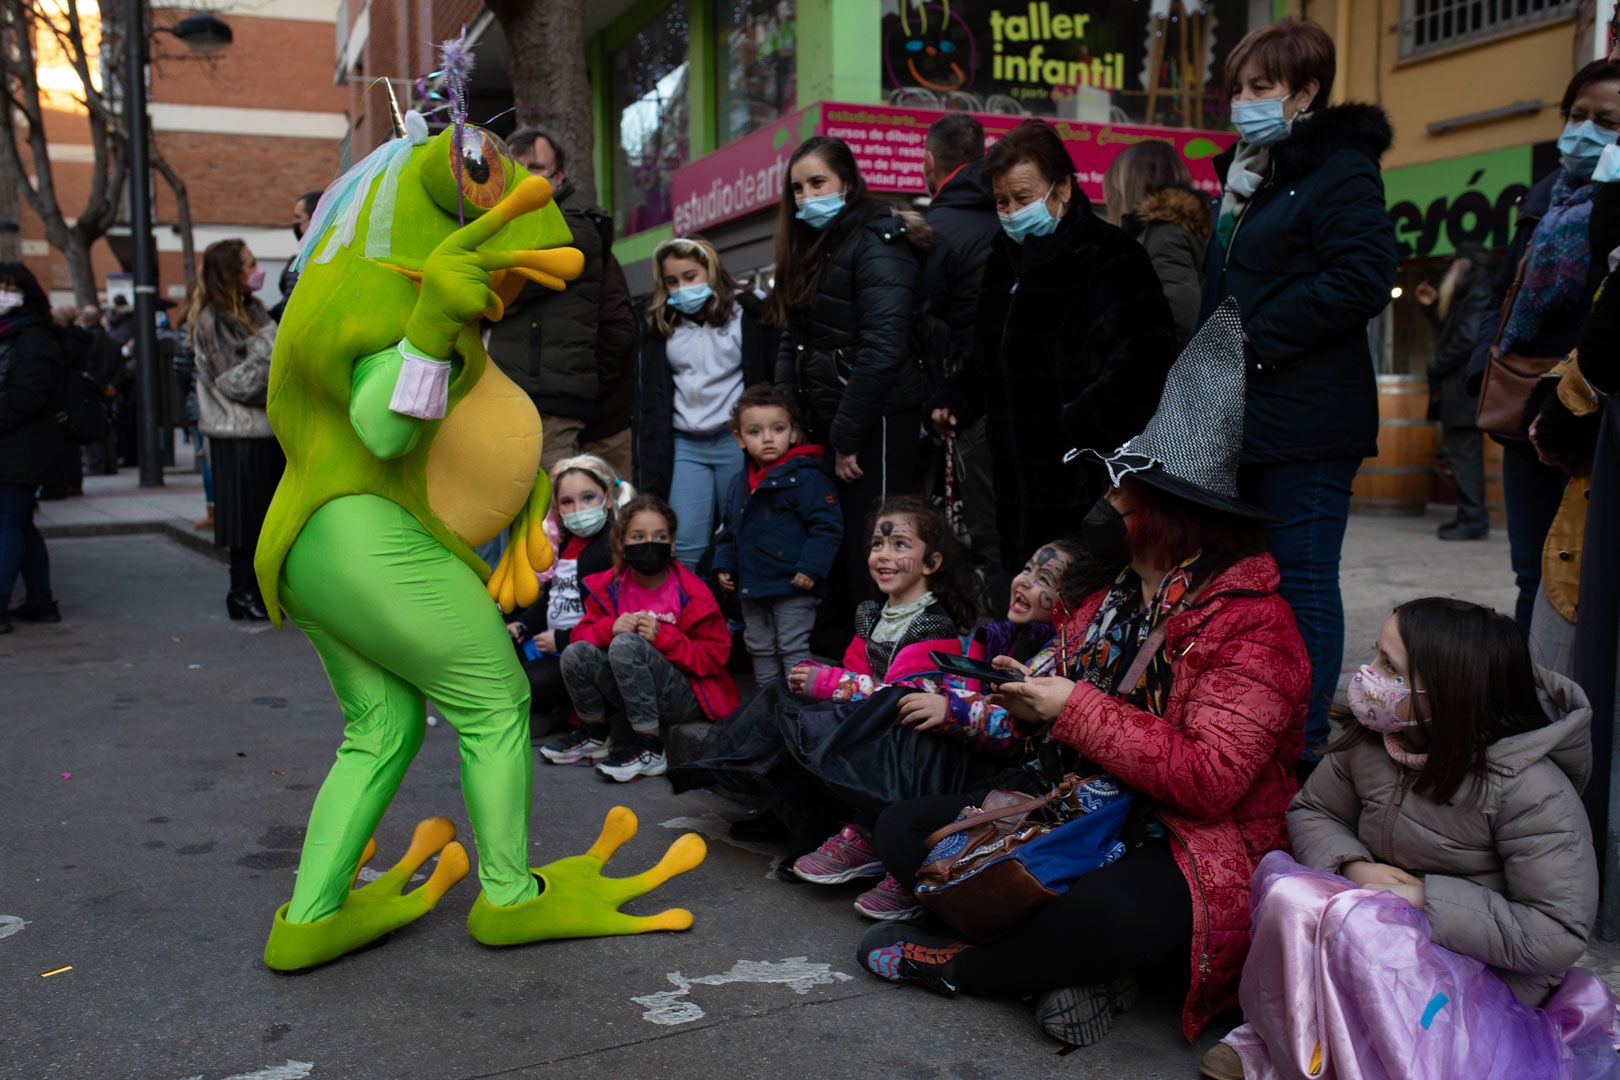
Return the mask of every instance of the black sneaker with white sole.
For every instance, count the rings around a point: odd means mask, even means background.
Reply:
[[[596,771],[605,778],[619,782],[628,782],[644,777],[654,777],[664,775],[667,770],[667,761],[662,741],[656,736],[637,735],[620,746],[615,746],[605,759],[596,765]]]
[[[1085,987],[1070,987],[1047,992],[1039,997],[1035,1010],[1035,1018],[1039,1026],[1048,1034],[1072,1046],[1089,1046],[1097,1042],[1111,1029],[1115,1015],[1125,1012],[1135,1003],[1138,993],[1138,984],[1135,976],[1124,976],[1109,984]]]
[[[610,755],[606,740],[583,727],[576,727],[565,735],[541,746],[539,751],[542,757],[551,763],[564,765],[573,764],[582,760],[600,761]]]

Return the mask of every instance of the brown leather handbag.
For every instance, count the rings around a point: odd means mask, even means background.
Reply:
[[[1523,414],[1536,382],[1562,360],[1563,356],[1533,357],[1517,353],[1501,354],[1501,343],[1506,324],[1522,285],[1529,253],[1528,248],[1519,262],[1513,282],[1504,299],[1497,330],[1483,374],[1476,415],[1476,425],[1481,431],[1506,439],[1527,441],[1523,426]]]
[[[929,859],[918,870],[915,894],[920,904],[961,932],[978,941],[988,941],[1012,929],[1063,893],[1071,880],[1116,859],[1125,851],[1117,836],[1130,809],[1131,797],[1111,778],[1101,774],[1082,779],[1071,773],[1045,795],[1036,796],[998,788],[985,797],[982,808],[966,807],[959,819],[929,835]]]

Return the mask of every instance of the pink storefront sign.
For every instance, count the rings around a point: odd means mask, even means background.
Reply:
[[[837,136],[850,145],[869,187],[878,192],[925,195],[922,166],[925,133],[931,124],[946,113],[941,110],[823,102],[801,110],[674,173],[675,235],[687,235],[775,206],[781,199],[788,159],[801,140],[815,134]],[[1102,177],[1115,156],[1126,146],[1149,140],[1165,141],[1175,148],[1187,163],[1195,188],[1212,194],[1220,190],[1213,159],[1237,139],[1235,133],[1052,120],[1071,156],[1083,189],[1094,201],[1102,198]],[[985,127],[987,145],[994,143],[1025,117],[996,114],[974,114]]]

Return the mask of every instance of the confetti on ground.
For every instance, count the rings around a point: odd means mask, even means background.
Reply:
[[[273,776],[284,776],[287,774],[281,770],[273,770],[269,770],[269,774]]]
[[[70,772],[63,772],[60,774],[62,779],[67,780],[72,779],[73,774]]]
[[[236,756],[240,758],[245,758],[246,756],[245,752],[237,751]]]
[[[66,965],[40,974],[40,978],[47,978],[73,970],[73,965]]]

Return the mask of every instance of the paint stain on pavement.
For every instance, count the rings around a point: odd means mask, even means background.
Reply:
[[[644,1006],[643,1019],[658,1025],[673,1026],[692,1022],[705,1017],[705,1011],[689,997],[695,987],[747,983],[783,986],[800,995],[807,994],[813,987],[849,981],[852,976],[831,970],[828,964],[808,962],[807,957],[791,957],[778,961],[739,961],[728,971],[689,979],[680,972],[667,972],[666,977],[675,989],[631,998],[634,1003]]]

